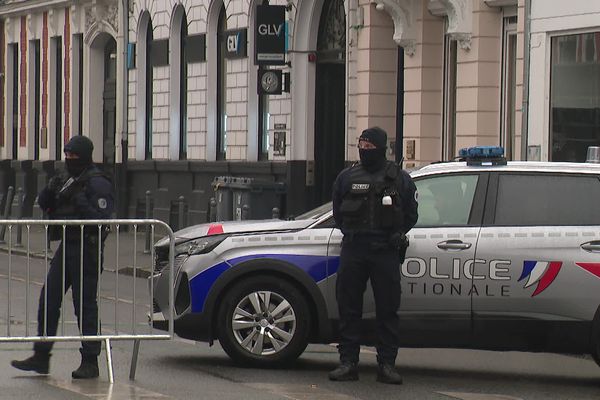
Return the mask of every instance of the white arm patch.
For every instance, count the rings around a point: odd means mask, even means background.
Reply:
[[[107,200],[104,198],[99,198],[98,201],[98,207],[101,209],[106,209],[107,207]]]

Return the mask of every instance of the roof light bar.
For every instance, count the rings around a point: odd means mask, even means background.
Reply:
[[[468,148],[464,148],[459,151],[459,157],[462,161],[466,161],[468,165],[478,165],[482,166],[499,165],[506,165],[507,162],[504,156],[504,148],[500,146],[475,146]]]

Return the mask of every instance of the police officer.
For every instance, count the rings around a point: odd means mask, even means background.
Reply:
[[[333,191],[333,212],[336,223],[344,235],[341,251],[340,264],[337,277],[336,292],[340,318],[339,328],[340,334],[339,351],[341,364],[329,374],[329,380],[348,381],[358,380],[357,364],[359,359],[363,297],[367,281],[371,281],[376,305],[378,381],[393,384],[402,384],[402,379],[394,367],[399,343],[399,319],[397,313],[400,303],[400,269],[408,243],[405,235],[417,221],[416,187],[409,175],[393,162],[386,160],[387,133],[380,128],[374,127],[363,131],[358,143],[360,163],[342,171],[335,180]]]
[[[65,254],[64,269],[64,290],[72,289],[73,303],[77,320],[84,336],[99,335],[98,319],[97,288],[102,255],[98,253],[99,241],[102,245],[108,232],[102,229],[99,234],[97,226],[85,226],[84,231],[84,238],[82,242],[80,226],[68,226],[65,230],[65,240],[59,245],[51,262],[47,277],[47,283],[43,288],[40,295],[38,313],[38,336],[56,336],[63,294],[63,250]],[[64,147],[66,169],[69,177],[64,183],[57,177],[52,178],[47,186],[39,194],[38,201],[41,208],[48,213],[51,219],[109,219],[114,209],[114,190],[111,181],[92,162],[93,142],[85,136],[75,136]],[[80,351],[82,358],[80,366],[71,374],[74,379],[96,378],[99,374],[97,358],[100,353],[101,345],[100,341],[83,341]],[[11,365],[17,369],[45,374],[49,373],[49,360],[53,342],[35,342],[33,356],[21,361],[13,360]],[[63,230],[60,226],[58,237],[62,240]],[[80,273],[83,273],[83,287],[80,287]],[[80,296],[83,296],[83,310],[80,310]],[[83,250],[83,265],[80,265],[80,256]]]

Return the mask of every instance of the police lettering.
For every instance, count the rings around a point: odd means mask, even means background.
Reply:
[[[438,264],[438,259],[434,257],[430,258],[428,263],[425,259],[414,257],[408,257],[402,265],[402,275],[407,278],[423,278],[426,274],[433,279],[457,280],[464,278],[471,280],[482,280],[489,279],[494,281],[505,280],[510,280],[509,272],[510,260],[491,260],[487,268],[482,268],[487,271],[487,275],[475,274],[475,265],[479,264],[483,266],[488,263],[486,260],[478,259],[472,259],[466,260],[461,266],[461,259],[457,258],[452,260],[452,267],[450,273],[441,273]]]

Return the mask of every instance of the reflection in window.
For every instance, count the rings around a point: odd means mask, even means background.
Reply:
[[[597,200],[600,196],[600,181],[594,176],[581,176],[541,175],[506,175],[500,175],[494,224],[500,225],[535,226],[562,225],[600,225],[600,209],[597,205]]]
[[[552,144],[551,161],[567,161],[584,162],[586,158],[587,147],[600,145],[600,32],[556,37],[552,38],[551,102],[551,140]]]
[[[419,217],[416,226],[464,225],[468,224],[474,196],[478,180],[478,175],[450,175],[446,176],[422,179],[415,182],[418,193],[419,211]]]

